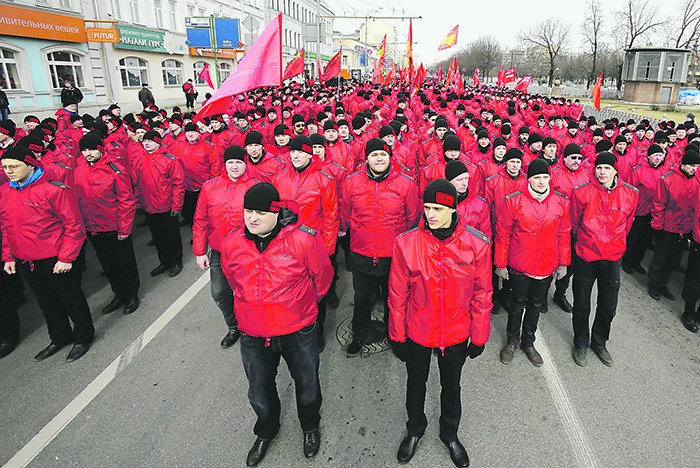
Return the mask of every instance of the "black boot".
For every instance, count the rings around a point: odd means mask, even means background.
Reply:
[[[682,315],[681,319],[683,324],[685,328],[693,333],[698,332],[698,326],[696,320],[695,303],[685,302],[685,309]]]
[[[560,307],[564,312],[568,313],[572,313],[573,308],[566,297],[565,290],[561,289],[556,289],[553,299],[554,303]]]

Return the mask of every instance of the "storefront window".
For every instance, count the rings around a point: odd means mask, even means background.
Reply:
[[[21,87],[17,66],[16,55],[13,51],[6,49],[0,49],[0,89],[20,89]]]
[[[228,77],[232,72],[232,67],[230,64],[226,63],[220,63],[219,66],[219,78],[221,83],[223,83]]]
[[[202,85],[207,83],[199,76],[205,66],[205,62],[201,61],[200,61],[193,63],[194,76],[194,80],[195,84]]]
[[[81,60],[79,55],[68,52],[54,52],[48,54],[48,61],[53,87],[57,89],[62,88],[65,82],[70,81],[76,87],[84,87],[84,83]]]
[[[141,87],[144,83],[148,83],[148,75],[147,62],[137,57],[127,57],[120,60],[119,63],[122,85],[124,87]]]
[[[183,82],[183,70],[182,63],[178,61],[170,59],[171,60],[166,60],[161,63],[162,69],[163,84],[167,86],[168,85],[181,85]]]

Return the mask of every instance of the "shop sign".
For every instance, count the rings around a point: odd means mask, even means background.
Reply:
[[[165,33],[157,31],[120,25],[116,25],[119,32],[119,42],[117,42],[115,47],[121,49],[135,50],[166,53],[173,54],[185,54],[187,51],[187,46],[184,39],[171,33]]]
[[[119,33],[116,29],[108,28],[86,28],[86,31],[88,42],[100,42],[115,43],[119,42]]]
[[[41,11],[3,5],[0,11],[0,34],[33,38],[82,43],[86,42],[84,21],[82,19],[68,16],[52,14]]]

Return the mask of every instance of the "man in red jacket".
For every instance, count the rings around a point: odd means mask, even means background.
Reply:
[[[332,280],[333,272],[323,241],[316,231],[303,225],[297,214],[283,206],[277,191],[270,183],[261,182],[248,189],[244,197],[244,224],[225,237],[222,243],[222,269],[235,293],[235,314],[241,332],[241,357],[249,383],[248,399],[257,416],[254,432],[257,438],[248,454],[246,462],[248,466],[256,466],[263,459],[271,441],[279,432],[281,408],[275,380],[280,359],[284,358],[295,384],[297,411],[304,435],[303,449],[306,458],[313,458],[320,448],[319,413],[322,399],[318,374],[319,354],[316,320],[318,313],[317,303],[326,293]]]
[[[369,336],[373,294],[379,289],[384,302],[385,322],[388,314],[387,295],[387,286],[392,253],[392,245],[396,236],[412,228],[419,216],[420,206],[415,181],[391,162],[391,149],[382,139],[374,138],[367,143],[365,150],[366,166],[347,177],[341,185],[340,196],[341,220],[341,233],[350,231],[350,265],[353,275],[354,299],[353,322],[353,340],[347,348],[347,355],[352,358],[360,353]]]
[[[572,236],[576,240],[572,257],[574,269],[573,284],[573,302],[574,360],[580,367],[587,364],[587,352],[589,345],[606,366],[613,366],[613,359],[606,347],[610,334],[611,324],[616,312],[620,283],[620,261],[626,249],[626,237],[632,225],[639,195],[637,188],[623,182],[618,178],[615,155],[604,151],[595,159],[595,168],[591,180],[574,188],[571,204]],[[589,328],[592,287],[598,281],[598,303],[592,329]]]
[[[535,159],[528,167],[528,187],[507,196],[497,222],[494,263],[498,276],[508,281],[511,288],[511,307],[508,312],[507,343],[500,353],[500,359],[505,365],[512,362],[518,343],[531,362],[538,367],[544,363],[534,345],[539,316],[547,297],[547,293],[553,277],[560,278],[566,274],[566,267],[570,262],[570,235],[569,198],[550,189],[550,172],[548,163],[542,159]]]
[[[228,332],[219,345],[225,349],[230,347],[239,339],[240,335],[234,312],[234,294],[223,273],[221,263],[222,242],[225,235],[243,224],[243,199],[247,190],[258,182],[247,172],[246,155],[245,149],[237,145],[231,145],[224,153],[224,173],[219,177],[204,182],[194,215],[193,234],[193,250],[197,264],[202,270],[210,268],[211,284],[211,295],[224,317]],[[207,256],[207,248],[211,249]]]
[[[452,460],[457,467],[469,467],[469,456],[458,438],[458,429],[461,416],[461,394],[460,387],[461,371],[468,354],[472,360],[482,353],[490,334],[491,286],[490,240],[486,235],[463,223],[456,211],[458,196],[455,187],[445,179],[437,179],[429,184],[423,194],[424,209],[423,226],[400,235],[394,241],[392,262],[389,281],[389,331],[392,347],[397,356],[406,363],[407,375],[406,405],[408,416],[407,433],[398,450],[397,458],[400,463],[406,463],[413,457],[418,440],[424,435],[427,423],[424,407],[427,381],[433,350],[439,348],[438,363],[440,370],[441,394],[440,439],[448,448]]]
[[[156,276],[168,271],[171,278],[179,275],[182,270],[182,259],[183,255],[178,216],[181,212],[184,199],[185,185],[185,175],[181,162],[173,155],[165,151],[161,145],[162,141],[157,131],[151,130],[144,135],[140,151],[135,151],[132,165],[140,206],[144,211],[157,250],[160,263],[150,274]]]
[[[112,313],[124,304],[124,314],[129,315],[139,308],[138,294],[140,282],[131,235],[137,203],[130,178],[113,154],[105,153],[104,142],[100,135],[90,132],[80,140],[80,150],[87,164],[77,164],[74,176],[76,195],[90,243],[93,247],[115,295],[112,301],[102,310],[103,314]]]
[[[72,267],[85,239],[85,230],[75,196],[70,188],[63,184],[45,177],[41,163],[36,161],[28,148],[16,147],[6,151],[1,155],[2,168],[10,181],[0,187],[0,226],[3,235],[2,254],[5,273],[12,275],[19,271],[32,289],[46,320],[51,343],[33,358],[38,361],[47,359],[71,342],[75,343],[66,358],[68,362],[74,361],[86,354],[94,340],[95,331],[89,307],[81,287],[81,272]]]

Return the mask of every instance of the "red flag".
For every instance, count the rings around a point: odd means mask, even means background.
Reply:
[[[524,92],[527,92],[527,90],[532,79],[532,77],[530,76],[523,76],[518,82],[514,88],[516,90],[520,90]]]
[[[447,85],[451,84],[453,77],[453,66],[452,61],[449,66],[446,78],[446,83]]]
[[[457,62],[457,57],[455,56],[453,60],[453,81],[459,72],[459,66]]]
[[[413,40],[412,27],[412,19],[410,19],[409,26],[408,38],[407,43],[407,60],[408,78],[409,83],[413,76],[413,53],[412,44]]]
[[[232,96],[258,87],[269,86],[282,86],[282,13],[277,18],[270,23],[246,52],[235,70],[224,82],[202,108],[196,117],[196,122],[206,117],[227,112]]]
[[[284,80],[290,79],[304,72],[304,65],[305,57],[304,48],[302,48],[296,56],[287,65],[284,72],[283,79]]]
[[[473,77],[473,87],[477,88],[480,84],[479,72],[479,68],[476,68]]]
[[[416,89],[421,87],[426,76],[426,71],[424,68],[422,63],[421,63],[416,73],[415,79],[414,82],[414,86]]]
[[[595,107],[599,112],[601,109],[601,90],[603,77],[603,73],[601,73],[594,86],[592,91],[593,101]]]
[[[200,71],[199,78],[200,78],[206,82],[210,88],[215,89],[216,89],[212,82],[209,72],[209,64],[205,62],[205,65],[201,72]]]
[[[442,63],[440,66],[438,76],[438,81],[441,82],[443,77]]]
[[[455,87],[455,91],[454,92],[458,95],[459,95],[463,94],[464,90],[463,80],[462,79],[461,74],[458,70],[457,75],[457,83]]]
[[[512,67],[504,72],[502,76],[502,81],[503,85],[507,84],[507,83],[516,81],[516,76],[515,67]]]
[[[379,68],[382,69],[385,63],[386,43],[387,35],[385,34],[380,46],[379,51]]]
[[[374,68],[372,78],[372,82],[375,84],[381,84],[382,77],[381,73],[379,69],[379,64],[378,60],[375,60],[374,64]]]
[[[498,87],[503,87],[503,67],[501,63],[499,69],[497,76],[497,80],[496,85]]]
[[[328,81],[333,78],[339,75],[341,71],[341,67],[342,47],[339,51],[329,62],[323,72],[322,76],[323,82]]]
[[[393,82],[395,78],[395,67],[394,69],[393,65],[387,73],[384,82],[385,84],[389,84]]]
[[[455,26],[448,34],[444,41],[440,45],[438,48],[438,51],[444,50],[456,45],[459,25]]]

